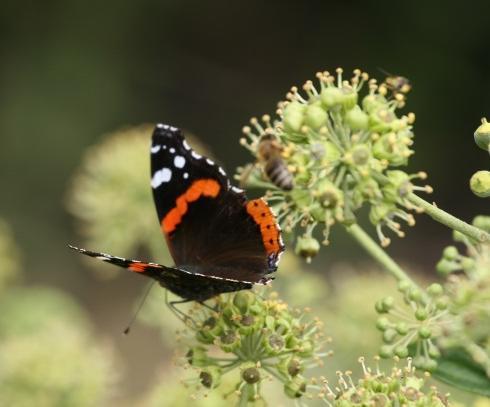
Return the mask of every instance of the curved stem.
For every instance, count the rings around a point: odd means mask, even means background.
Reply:
[[[391,274],[399,281],[406,281],[417,288],[418,286],[399,265],[358,225],[357,223],[345,228],[365,250],[369,254]]]
[[[456,230],[473,239],[479,242],[490,242],[490,234],[457,218],[434,205],[426,201],[413,193],[410,193],[407,197],[410,202],[424,210],[431,218],[440,223],[445,225],[454,230]]]

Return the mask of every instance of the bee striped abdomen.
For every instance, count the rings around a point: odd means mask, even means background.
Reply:
[[[279,157],[275,157],[268,160],[265,165],[264,170],[265,173],[272,183],[281,189],[285,190],[289,190],[293,189],[293,177],[283,160]]]

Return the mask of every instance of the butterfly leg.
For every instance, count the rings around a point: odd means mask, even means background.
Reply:
[[[184,304],[193,300],[185,299],[173,301],[169,301],[168,294],[168,290],[166,290],[165,295],[165,302],[168,307],[173,314],[187,326],[189,321],[195,326],[193,327],[197,327],[197,323],[188,315],[182,311],[178,309],[176,305],[180,304]]]

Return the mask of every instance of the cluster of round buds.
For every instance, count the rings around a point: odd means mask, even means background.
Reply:
[[[474,194],[478,196],[483,198],[490,197],[490,171],[480,170],[473,175],[470,180],[470,187]],[[490,152],[490,123],[487,122],[486,118],[482,118],[482,123],[477,129],[474,134],[475,141],[478,146],[484,150]]]
[[[405,306],[396,303],[393,297],[387,297],[377,302],[375,308],[380,316],[377,321],[377,328],[381,331],[384,344],[379,351],[379,355],[383,358],[390,358],[394,356],[406,359],[409,355],[409,347],[415,349],[414,364],[417,368],[430,371],[437,367],[436,359],[441,355],[435,339],[440,336],[444,325],[449,321],[448,308],[449,301],[441,284],[433,284],[423,291],[406,282],[400,282],[398,289],[403,295]]]
[[[460,253],[456,246],[449,246],[444,250],[443,255],[437,266],[437,270],[444,275],[448,276],[445,288],[450,300],[451,322],[445,330],[444,335],[439,341],[440,346],[449,347],[457,346],[463,347],[485,370],[490,378],[490,243],[477,243],[456,231],[454,237],[455,241],[461,243],[465,246],[465,253]],[[490,216],[477,216],[473,221],[473,225],[490,233]]]
[[[408,358],[406,366],[398,367],[398,358],[394,357],[394,366],[389,373],[382,372],[379,366],[379,359],[375,358],[376,365],[374,369],[367,366],[365,360],[362,356],[359,360],[363,371],[363,376],[356,383],[352,377],[352,372],[337,372],[338,379],[335,385],[329,384],[327,380],[322,378],[319,396],[331,407],[393,406],[409,406],[440,407],[449,406],[448,395],[441,394],[434,386],[429,387],[425,384],[430,374],[421,376],[416,374],[410,358]]]
[[[415,224],[413,216],[407,211],[420,210],[410,199],[414,191],[432,192],[430,186],[415,186],[414,179],[426,179],[426,173],[409,174],[395,167],[405,166],[412,153],[414,113],[399,115],[396,110],[405,105],[405,94],[393,85],[393,81],[379,84],[366,73],[356,69],[351,80],[344,80],[342,68],[338,68],[335,75],[325,72],[317,72],[318,86],[309,81],[304,84],[302,95],[295,86],[287,93],[285,101],[279,102],[275,121],[267,114],[260,119],[252,118],[249,126],[244,126],[241,142],[257,159],[257,165],[239,169],[238,177],[244,185],[262,187],[268,190],[266,197],[278,212],[281,223],[288,233],[298,226],[305,228],[297,242],[296,252],[309,259],[318,252],[321,244],[312,236],[315,229],[319,224],[323,231],[323,243],[328,244],[330,229],[336,222],[348,225],[356,222],[355,212],[366,203],[370,208],[370,221],[375,226],[381,243],[386,246],[391,240],[383,234],[386,228],[402,238],[400,219],[410,225]],[[275,140],[274,149],[270,143],[271,139]],[[264,148],[266,141],[269,149]]]
[[[273,294],[267,300],[250,292],[241,291],[236,294],[217,296],[215,309],[198,306],[191,315],[195,322],[186,329],[186,339],[193,339],[186,355],[186,362],[193,368],[198,370],[200,384],[207,389],[217,388],[220,384],[222,376],[234,370],[239,372],[233,393],[244,402],[261,399],[261,386],[265,380],[278,379],[283,385],[285,394],[292,398],[301,398],[307,392],[307,382],[303,374],[309,368],[322,365],[322,358],[328,356],[331,352],[320,352],[325,343],[331,341],[322,333],[322,324],[316,319],[309,319],[304,310],[291,310]]]

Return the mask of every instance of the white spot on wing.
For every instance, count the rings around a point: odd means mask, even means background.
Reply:
[[[178,168],[183,168],[185,164],[186,161],[184,157],[179,155],[176,155],[174,159],[174,166]]]
[[[175,153],[176,149],[175,151],[175,147],[174,149],[173,147],[169,149],[170,153],[173,153],[171,154]]]
[[[222,167],[219,167],[218,170],[219,171],[221,175],[226,176],[226,174]]]
[[[183,142],[183,145],[186,150],[190,150],[191,148],[186,141],[185,139]]]
[[[231,188],[233,192],[238,193],[242,193],[245,191],[237,187],[233,186],[231,187],[233,188]]]
[[[151,150],[151,153],[156,153],[160,150],[161,146],[159,145],[154,145],[156,146],[152,146],[150,150]]]
[[[207,164],[212,165],[214,165],[214,163],[211,159],[207,158],[206,159]]]
[[[198,159],[202,158],[202,156],[198,154],[194,151],[192,151],[192,157],[196,158],[194,159]]]
[[[155,172],[151,180],[151,185],[153,189],[157,188],[163,183],[169,182],[171,180],[172,174],[171,170],[167,168],[162,168],[162,169]]]
[[[189,175],[186,171],[183,175],[183,178],[186,179],[190,176]]]

